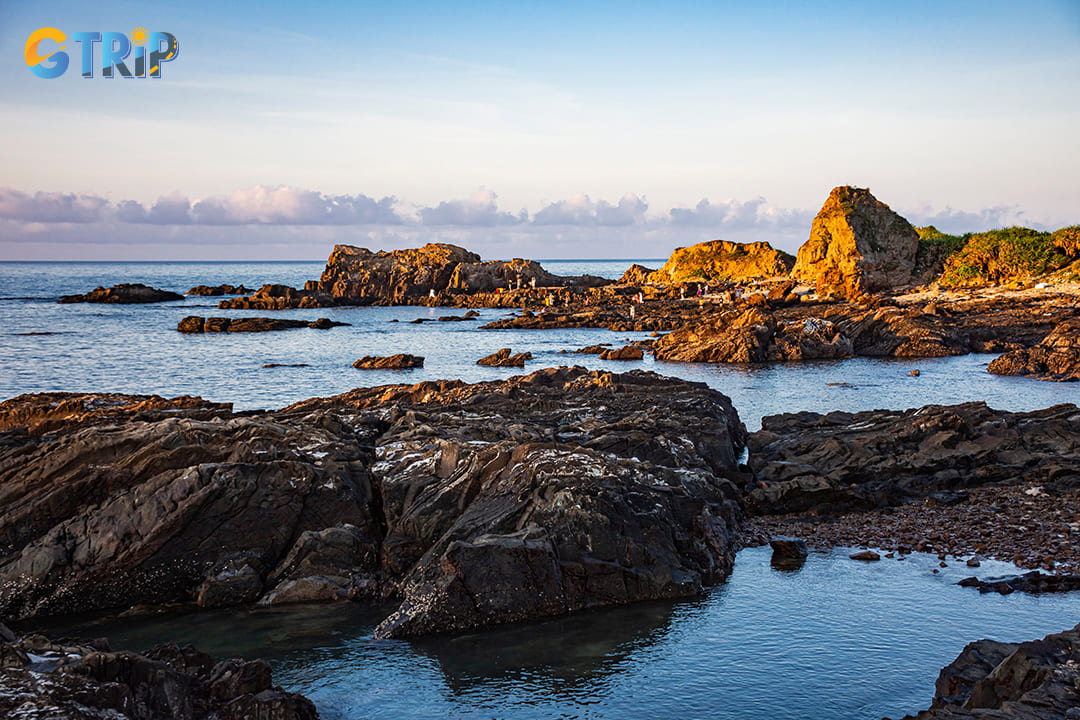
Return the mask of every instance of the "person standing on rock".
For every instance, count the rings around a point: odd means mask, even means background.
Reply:
[[[635,317],[635,306],[631,303],[629,310],[629,316],[632,321]]]

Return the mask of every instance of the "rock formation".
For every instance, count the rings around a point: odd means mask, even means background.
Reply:
[[[628,345],[621,348],[604,349],[599,355],[598,359],[603,360],[630,361],[642,360],[643,356],[643,352],[641,347],[634,345]]]
[[[892,289],[910,283],[919,245],[919,234],[909,223],[871,195],[869,190],[842,185],[834,189],[813,221],[809,239],[800,247],[792,273],[795,278],[814,285],[818,294],[850,297]]]
[[[63,296],[57,301],[62,304],[69,303],[133,304],[141,304],[183,300],[185,296],[169,291],[156,289],[140,283],[130,284],[125,283],[108,288],[100,286],[85,294]]]
[[[187,295],[198,296],[246,295],[256,292],[242,285],[236,286],[228,284],[223,284],[216,286],[210,286],[202,285],[196,286],[188,290]]]
[[[617,284],[624,285],[633,285],[637,286],[645,284],[649,282],[649,277],[656,270],[634,263],[624,273],[617,282]]]
[[[191,400],[108,396],[22,397],[0,404],[0,612],[12,618],[184,601],[205,607],[369,597],[401,598],[402,606],[379,630],[381,636],[407,636],[457,630],[639,600],[692,596],[728,575],[733,561],[740,512],[734,480],[746,482],[737,465],[747,435],[727,397],[704,386],[637,371],[621,375],[563,367],[476,385],[453,381],[360,389],[335,397],[306,401],[277,412],[234,415],[225,407]]]
[[[352,367],[360,369],[407,369],[423,367],[424,363],[424,357],[401,353],[390,356],[366,356],[354,362]]]
[[[250,317],[238,318],[205,318],[198,316],[188,316],[180,321],[177,328],[179,332],[189,334],[227,332],[267,332],[301,328],[324,329],[341,326],[347,326],[350,324],[330,320],[326,318],[320,318],[314,321],[273,318]]]
[[[1061,323],[1043,340],[1036,347],[1015,349],[995,359],[988,367],[989,372],[1001,375],[1019,375],[1030,376],[1038,380],[1061,381],[1080,381],[1080,319],[1072,318]]]
[[[273,686],[270,666],[264,661],[225,660],[215,663],[211,657],[190,646],[161,645],[143,654],[125,651],[111,651],[105,638],[87,644],[54,642],[39,633],[19,638],[0,624],[0,715],[7,718],[130,718],[148,720],[317,720],[316,707],[304,697]]]
[[[1028,413],[995,412],[980,401],[952,406],[928,406],[915,410],[898,411],[834,412],[824,415],[807,412],[769,416],[762,419],[762,429],[750,436],[750,464],[758,483],[746,493],[748,506],[756,513],[777,514],[812,511],[827,512],[893,505],[940,490],[955,490],[999,482],[1016,482],[1018,478],[1051,486],[1074,487],[1080,484],[1080,416],[1075,405],[1062,405]]]
[[[666,263],[657,271],[648,276],[648,282],[656,284],[669,283],[701,282],[708,283],[751,281],[786,275],[794,265],[795,259],[790,255],[772,248],[767,242],[742,243],[720,240],[714,240],[687,247],[676,248]]]
[[[481,365],[497,367],[524,367],[526,361],[532,359],[532,353],[528,352],[513,354],[511,348],[503,348],[494,353],[478,360],[476,364]]]
[[[1064,632],[1050,635],[1040,640],[1014,644],[983,640],[968,644],[954,662],[941,671],[935,687],[935,696],[930,709],[908,717],[904,720],[959,720],[969,718],[1014,718],[1028,720],[1055,720],[1076,717],[1076,709],[1080,707],[1080,626]]]

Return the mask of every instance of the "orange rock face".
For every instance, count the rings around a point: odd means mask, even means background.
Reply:
[[[849,297],[891,289],[911,282],[919,240],[916,230],[904,219],[878,200],[866,189],[843,186],[834,189],[813,222],[809,239],[800,247],[792,274],[798,280],[814,285],[818,294]]]
[[[745,244],[722,240],[714,240],[683,248],[676,248],[662,268],[648,275],[648,282],[653,284],[695,282],[746,281],[786,275],[795,261],[789,254],[775,249],[765,241]]]

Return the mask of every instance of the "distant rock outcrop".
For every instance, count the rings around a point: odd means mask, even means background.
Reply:
[[[359,369],[409,369],[423,367],[424,363],[424,357],[401,353],[390,356],[366,356],[354,362],[353,367]]]
[[[662,268],[648,275],[648,282],[656,284],[695,282],[716,283],[725,281],[740,282],[785,275],[792,269],[796,259],[787,253],[774,249],[768,242],[740,243],[722,240],[714,240],[676,249]]]
[[[228,284],[224,284],[216,286],[211,286],[201,285],[193,287],[186,294],[194,296],[211,296],[234,295],[246,295],[255,292],[254,290],[247,288],[243,285],[235,286]]]
[[[1037,346],[1031,348],[1015,349],[993,360],[988,367],[989,372],[1001,375],[1019,375],[1030,376],[1036,379],[1054,381],[1080,381],[1080,318],[1072,318],[1061,323]]]
[[[617,282],[617,284],[624,285],[641,285],[649,282],[649,276],[657,270],[652,269],[639,264],[632,264],[624,273]]]
[[[797,279],[814,285],[818,294],[851,297],[890,289],[910,283],[919,245],[919,235],[911,224],[875,198],[867,189],[842,186],[834,189],[813,221],[809,239],[800,247],[792,273]]]
[[[184,296],[173,292],[154,288],[141,283],[128,284],[124,283],[108,288],[100,286],[83,295],[71,295],[63,296],[57,301],[62,304],[75,303],[126,304],[141,304],[183,300]]]
[[[524,367],[526,361],[533,358],[531,352],[526,352],[513,354],[511,348],[503,348],[494,353],[477,360],[478,365],[498,367]]]
[[[341,326],[346,326],[350,324],[322,318],[312,321],[275,318],[246,317],[240,318],[205,318],[198,316],[188,316],[180,321],[177,328],[179,332],[188,334],[230,332],[267,332],[301,328],[324,329]]]

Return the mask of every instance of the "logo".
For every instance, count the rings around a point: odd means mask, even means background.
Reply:
[[[166,32],[148,32],[141,26],[132,29],[128,34],[116,32],[76,32],[71,35],[71,40],[80,45],[82,78],[94,78],[95,56],[100,57],[101,77],[112,78],[118,75],[125,78],[160,78],[163,63],[175,60],[180,50],[176,36]],[[25,45],[25,62],[32,72],[41,78],[54,79],[64,74],[68,68],[70,59],[66,49],[67,34],[57,28],[43,27],[32,32]]]

